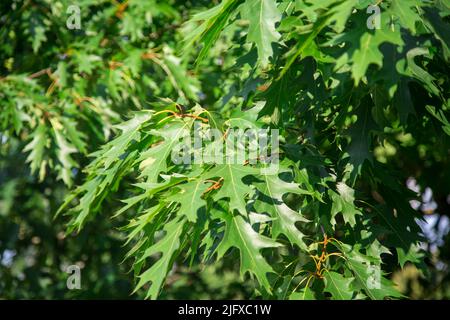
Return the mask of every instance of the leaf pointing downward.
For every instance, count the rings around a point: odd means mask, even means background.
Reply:
[[[180,238],[183,228],[185,222],[184,219],[175,219],[167,223],[164,229],[166,235],[158,242],[146,250],[142,257],[140,259],[140,262],[154,254],[158,253],[162,253],[161,258],[148,269],[143,274],[139,276],[139,281],[134,291],[135,292],[145,284],[151,281],[151,285],[147,294],[147,298],[156,298],[167,274],[170,270],[173,255],[176,253],[180,245]]]
[[[274,241],[261,235],[254,231],[250,224],[244,220],[241,216],[234,216],[227,214],[224,219],[226,223],[226,230],[222,241],[217,250],[219,259],[224,255],[229,248],[234,247],[238,248],[240,252],[240,264],[241,277],[248,271],[254,274],[262,286],[269,292],[271,291],[269,282],[267,278],[267,273],[274,272],[270,265],[266,261],[260,252],[261,249],[266,248],[272,248],[282,246]]]
[[[30,143],[25,146],[24,151],[25,152],[31,151],[26,161],[31,163],[31,167],[32,173],[36,172],[39,169],[41,172],[45,170],[45,166],[43,163],[44,150],[45,150],[47,143],[47,130],[44,124],[40,124],[35,132],[33,132],[33,138]],[[42,178],[43,176],[41,173],[40,177]]]
[[[304,234],[295,226],[296,222],[308,222],[308,220],[299,213],[293,210],[283,202],[283,196],[288,193],[299,194],[311,194],[310,192],[300,189],[299,185],[293,183],[289,183],[281,180],[276,173],[275,175],[265,175],[261,178],[265,181],[257,184],[257,189],[264,195],[256,202],[255,206],[258,212],[268,212],[274,219],[272,233],[273,238],[277,238],[280,234],[284,234],[292,244],[296,244],[301,248],[306,250],[307,246],[303,240]]]

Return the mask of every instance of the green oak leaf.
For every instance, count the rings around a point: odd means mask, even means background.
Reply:
[[[165,233],[164,237],[148,248],[140,258],[139,261],[142,261],[155,254],[160,253],[161,257],[139,276],[139,281],[134,291],[135,292],[147,283],[151,282],[150,288],[148,290],[146,298],[155,299],[158,295],[168,272],[169,272],[173,262],[173,258],[180,246],[180,240],[185,222],[183,218],[177,218],[165,224],[163,230]]]
[[[331,294],[333,300],[348,300],[352,299],[353,291],[351,287],[351,283],[353,282],[354,278],[346,278],[341,274],[334,271],[326,271],[324,274],[325,286],[324,291]]]
[[[241,215],[247,215],[246,205],[248,204],[245,198],[252,190],[251,186],[243,182],[243,178],[249,175],[253,175],[259,173],[259,170],[242,164],[217,164],[215,167],[208,171],[203,175],[204,179],[223,179],[222,185],[218,192],[213,196],[216,201],[225,198],[229,198],[229,208],[232,213],[236,209]]]
[[[193,16],[189,22],[192,23],[202,22],[192,30],[186,31],[188,35],[185,39],[185,51],[196,42],[201,42],[203,46],[196,60],[198,62],[204,59],[207,55],[209,51],[219,37],[221,32],[228,22],[239,2],[238,0],[223,0],[216,6],[210,9],[199,13]]]
[[[103,149],[104,151],[101,157],[100,157],[95,161],[99,162],[101,161],[105,168],[109,168],[113,163],[119,161],[121,156],[126,152],[131,142],[135,140],[139,140],[141,135],[140,130],[145,123],[149,121],[152,117],[153,113],[152,111],[139,111],[141,112],[136,112],[133,118],[121,124],[116,126],[120,131],[121,129],[121,134],[112,141],[105,145]]]
[[[353,247],[346,244],[340,243],[335,246],[341,251],[345,258],[345,264],[349,270],[353,273],[354,279],[354,286],[363,290],[368,297],[374,300],[382,300],[386,298],[399,298],[403,297],[394,286],[392,282],[386,278],[379,264],[376,260],[361,253],[358,247]]]
[[[398,18],[402,26],[409,29],[414,34],[416,34],[416,23],[422,21],[422,19],[416,9],[420,1],[414,0],[392,0],[391,5],[389,9],[392,15]]]
[[[370,65],[375,64],[382,68],[383,62],[383,54],[380,49],[380,46],[385,43],[389,43],[399,47],[403,46],[404,43],[398,26],[389,24],[389,17],[387,13],[383,12],[381,16],[382,25],[379,29],[369,30],[366,25],[366,16],[361,14],[355,17],[354,22],[354,27],[347,32],[338,35],[328,42],[329,45],[336,45],[347,44],[346,48],[342,51],[342,55],[337,59],[336,63],[335,70],[342,68],[345,64],[350,64],[350,70],[356,87],[365,75]]]
[[[337,192],[330,190],[328,192],[330,197],[332,201],[331,216],[331,221],[332,225],[336,224],[335,216],[339,213],[341,213],[345,223],[349,223],[351,227],[355,226],[356,222],[355,216],[363,214],[355,207],[354,202],[355,199],[354,194],[354,190],[341,181],[337,185]]]
[[[241,7],[242,18],[250,21],[249,29],[247,37],[247,42],[255,43],[258,51],[258,60],[264,68],[268,65],[269,59],[273,54],[272,44],[277,42],[280,38],[281,34],[277,32],[275,26],[281,19],[281,14],[278,8],[275,0],[246,0]]]
[[[234,216],[228,213],[223,218],[226,224],[225,234],[217,249],[218,260],[232,247],[239,249],[240,255],[240,265],[241,277],[247,272],[255,275],[259,283],[269,292],[271,292],[271,287],[266,274],[274,272],[271,266],[266,261],[259,251],[265,248],[276,248],[282,245],[272,240],[257,233],[248,222],[246,222],[242,216]]]
[[[78,166],[77,164],[71,156],[71,154],[78,152],[78,149],[74,146],[66,139],[61,131],[61,128],[54,126],[53,129],[56,138],[56,142],[58,147],[57,152],[58,159],[62,168],[61,168],[59,176],[63,180],[66,185],[70,187],[72,184],[72,169]]]
[[[262,175],[261,182],[256,183],[256,188],[260,191],[261,195],[255,204],[255,207],[258,212],[268,212],[273,219],[272,236],[275,240],[280,234],[284,234],[292,244],[295,244],[304,250],[308,249],[303,239],[305,236],[296,226],[296,222],[309,222],[309,220],[302,216],[300,212],[297,212],[288,207],[284,201],[283,196],[288,194],[311,195],[310,191],[302,190],[298,184],[286,182],[279,178],[279,171],[275,174],[267,175]]]
[[[196,222],[197,218],[198,210],[202,207],[206,205],[206,201],[202,199],[202,196],[206,189],[207,189],[205,183],[202,179],[197,179],[188,182],[188,183],[179,185],[175,187],[175,193],[166,198],[167,201],[173,201],[179,203],[180,207],[178,213],[180,215],[186,216],[188,220],[192,222]]]
[[[160,174],[168,170],[168,161],[174,162],[171,158],[175,147],[180,145],[183,138],[190,134],[190,129],[193,124],[193,120],[182,121],[184,120],[179,120],[170,123],[160,130],[151,130],[150,133],[155,136],[163,138],[163,140],[156,143],[140,154],[140,156],[137,161],[139,164],[139,168],[141,172],[140,178],[144,179],[148,182],[156,182]]]
[[[41,181],[45,175],[45,162],[43,161],[44,157],[44,152],[47,146],[48,142],[48,135],[47,128],[44,124],[40,124],[37,128],[32,134],[32,140],[24,147],[23,152],[31,152],[28,156],[26,161],[30,163],[32,173],[33,173],[39,170],[39,174]]]
[[[363,103],[362,102],[356,111],[357,121],[349,128],[347,132],[350,136],[351,140],[346,150],[350,157],[349,161],[353,166],[354,169],[351,175],[352,180],[354,181],[357,175],[361,174],[361,168],[366,160],[372,163],[373,155],[371,151],[371,137],[373,132],[378,128],[377,125],[373,119],[371,112],[371,108]]]

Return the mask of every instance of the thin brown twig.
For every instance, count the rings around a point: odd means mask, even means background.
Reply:
[[[47,74],[51,79],[52,75],[51,68],[45,68],[28,76],[29,79],[33,79],[41,76],[45,74]]]

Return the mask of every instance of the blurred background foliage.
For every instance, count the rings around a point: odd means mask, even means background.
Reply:
[[[195,13],[219,1],[135,0],[124,1],[90,0],[69,1],[47,0],[2,0],[0,4],[0,298],[13,299],[32,298],[57,299],[68,298],[129,299],[143,298],[143,292],[130,295],[135,285],[130,261],[121,261],[128,250],[123,246],[124,236],[120,229],[127,222],[97,217],[77,235],[66,235],[63,220],[53,218],[70,186],[81,182],[80,170],[88,163],[88,155],[111,137],[117,129],[114,125],[127,118],[130,112],[146,107],[157,97],[169,97],[182,103],[188,100],[201,102],[203,106],[234,106],[235,78],[243,75],[226,71],[236,62],[222,51],[228,47],[236,56],[241,54],[230,43],[236,30],[228,28],[213,49],[214,53],[201,64],[203,72],[199,74],[175,55],[181,48],[190,26],[183,24]],[[428,241],[423,244],[429,255],[426,260],[428,274],[422,274],[412,265],[393,272],[393,278],[404,294],[416,299],[450,298],[450,237],[449,233],[450,199],[449,141],[439,141],[433,131],[442,129],[428,125],[420,129],[430,134],[420,135],[421,142],[396,132],[386,133],[386,142],[375,150],[375,156],[379,162],[393,165],[410,188],[421,195],[422,201],[411,204],[423,214],[429,223],[422,226]],[[251,297],[254,291],[253,282],[241,282],[234,258],[219,264],[201,266],[190,269],[175,264],[160,298],[210,299]],[[81,290],[68,290],[66,267],[74,264],[81,266]],[[80,7],[81,29],[69,30],[66,25],[70,4]],[[52,131],[42,133],[46,140],[34,135],[42,119],[52,119]],[[120,206],[119,201],[107,201],[105,212],[115,212]],[[30,152],[44,155],[40,162],[28,156]],[[195,54],[186,49],[183,54],[188,56]],[[246,92],[240,94],[246,100]],[[74,163],[79,169],[71,169]],[[117,199],[125,198],[119,193]]]

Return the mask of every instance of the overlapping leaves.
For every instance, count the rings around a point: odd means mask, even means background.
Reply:
[[[260,294],[267,297],[312,299],[317,298],[346,299],[361,298],[380,299],[401,297],[382,270],[382,255],[396,252],[400,267],[409,262],[419,265],[421,258],[416,245],[420,238],[414,214],[408,204],[409,192],[390,176],[374,157],[374,150],[395,139],[394,133],[409,132],[409,119],[417,110],[420,114],[425,107],[413,102],[412,96],[426,102],[426,108],[435,123],[448,133],[448,93],[441,88],[448,86],[448,77],[442,76],[448,68],[448,45],[445,35],[445,10],[433,7],[433,2],[405,1],[383,1],[380,5],[380,25],[369,29],[367,6],[374,5],[374,1],[282,1],[224,0],[214,7],[196,14],[181,30],[188,32],[185,42],[185,58],[200,44],[199,52],[196,58],[197,70],[209,70],[205,60],[213,61],[210,56],[217,42],[241,60],[229,62],[223,83],[232,85],[223,105],[214,110],[223,118],[197,106],[188,111],[178,104],[166,101],[165,110],[143,111],[118,128],[122,133],[93,155],[95,159],[87,169],[87,179],[66,202],[67,207],[76,197],[80,200],[70,211],[72,228],[81,228],[91,215],[101,210],[101,204],[112,197],[114,189],[123,188],[131,194],[118,214],[129,214],[128,242],[134,244],[128,256],[134,258],[139,280],[137,289],[146,286],[149,297],[156,298],[173,263],[189,256],[191,261],[213,261],[226,258],[228,252],[239,252],[241,275],[249,274],[260,283]],[[244,162],[187,164],[172,161],[180,139],[187,137],[195,130],[202,132],[213,126],[221,130],[223,143],[227,141],[229,128],[268,127],[272,125],[282,130],[281,162],[275,174],[264,170],[264,165]],[[187,82],[179,82],[178,93],[182,99],[197,100]],[[339,240],[332,238],[326,252],[327,235],[339,236]],[[187,148],[188,158],[200,151]],[[420,89],[411,92],[410,84],[417,85]],[[215,142],[202,147],[212,149]]]

